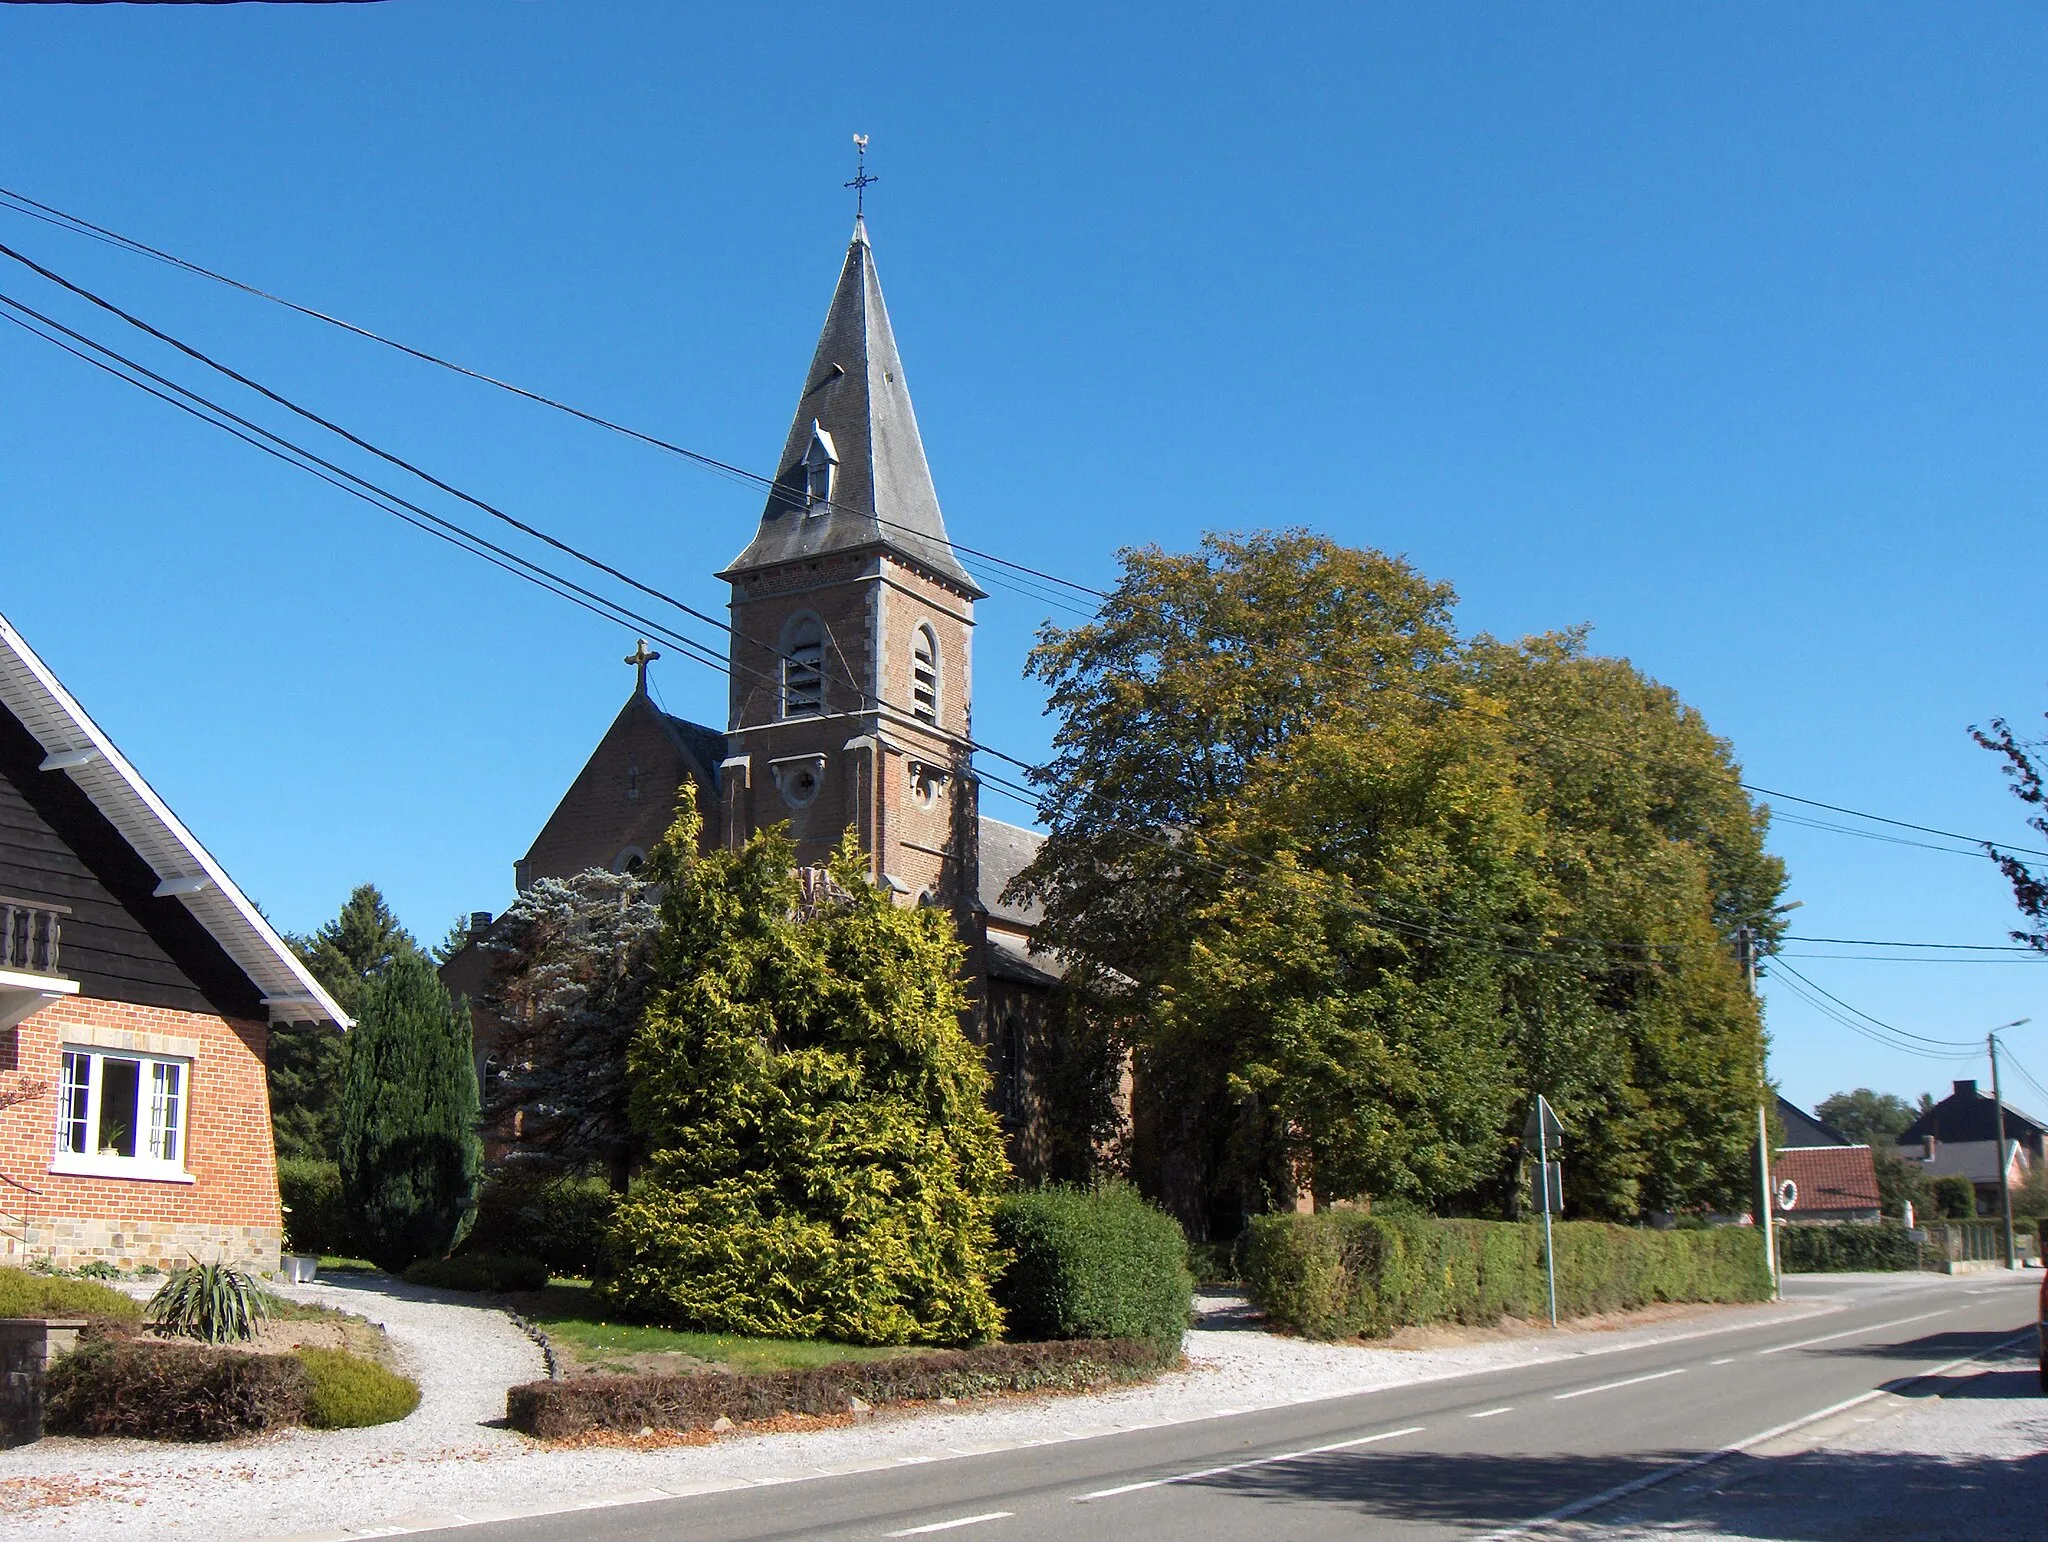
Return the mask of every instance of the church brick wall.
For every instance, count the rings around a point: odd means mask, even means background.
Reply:
[[[564,877],[592,868],[611,869],[627,849],[647,854],[672,822],[679,790],[692,773],[656,719],[652,705],[636,699],[617,718],[538,836],[519,867],[521,888],[542,877]],[[707,824],[706,850],[715,843],[719,815],[717,794],[700,783],[697,802]]]
[[[42,1257],[66,1267],[97,1259],[130,1268],[147,1264],[168,1270],[196,1255],[201,1261],[229,1260],[267,1273],[277,1269],[282,1227],[266,1082],[267,1024],[84,997],[47,1006],[0,1036],[0,1090],[42,1084],[37,1095],[0,1113],[0,1190],[0,1263],[17,1265]],[[60,1054],[66,1045],[190,1056],[184,1169],[192,1182],[52,1173]]]

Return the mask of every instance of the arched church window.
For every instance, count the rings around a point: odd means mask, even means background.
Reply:
[[[618,853],[612,864],[612,871],[617,874],[624,875],[638,874],[645,865],[645,852],[636,846],[627,846]]]
[[[821,715],[824,709],[823,659],[824,653],[824,628],[816,615],[805,614],[794,618],[785,629],[781,653],[782,717],[789,718]]]
[[[913,715],[920,720],[934,725],[938,723],[939,669],[938,645],[934,630],[927,624],[920,624],[914,634],[912,668],[912,701]]]

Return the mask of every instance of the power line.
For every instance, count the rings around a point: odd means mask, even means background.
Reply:
[[[1873,1043],[1894,1051],[1929,1060],[1959,1062],[1975,1059],[1977,1052],[1931,1050],[1894,1038],[1870,1028],[1849,1013],[1835,1006],[1827,999],[1808,990],[1787,977],[1789,971],[1774,971],[1773,978],[1795,997],[1826,1018]]]
[[[2021,944],[1962,944],[1912,941],[1837,938],[1789,934],[1780,940],[1787,942],[1863,947],[1930,949],[1953,951],[2035,953],[2040,951]]]
[[[1790,976],[1795,981],[1882,1032],[1919,1043],[1944,1052],[1965,1052],[1973,1056],[1977,1051],[1971,1042],[1936,1038],[1894,1026],[1864,1012],[1825,989],[1788,964],[1780,964],[1775,972]]]
[[[0,187],[0,206],[46,223],[169,265],[265,301],[429,364],[664,451],[716,472],[762,488],[794,505],[795,496],[774,479],[450,360],[313,307],[309,307],[151,245],[11,189]],[[1745,781],[1739,785],[1751,792],[1856,818],[1962,842],[1980,849],[1959,854],[1982,857],[1988,847],[2021,856],[2048,858],[2048,850],[2015,847],[1926,825],[1785,793]],[[954,541],[954,548],[981,561],[994,563],[1015,573],[1101,600],[1112,597],[1108,591]],[[1955,850],[1815,821],[1803,821],[1779,811],[1787,823],[1911,847],[1941,851]],[[1021,585],[1002,582],[1001,587],[1077,614],[1086,614],[1069,603]],[[1551,735],[1616,754],[1628,753],[1617,747],[1548,730]],[[4,246],[0,251],[67,287],[76,288]],[[876,509],[859,510],[882,526],[920,533],[882,517]],[[1451,710],[1475,710],[1467,703],[1444,701]],[[714,625],[724,624],[690,611]],[[1510,725],[1511,733],[1527,725]]]

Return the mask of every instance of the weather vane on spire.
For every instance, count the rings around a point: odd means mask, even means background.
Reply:
[[[856,191],[857,209],[857,219],[864,218],[864,189],[880,179],[865,172],[865,154],[869,140],[866,134],[854,134],[853,139],[857,152],[857,176],[843,185]]]

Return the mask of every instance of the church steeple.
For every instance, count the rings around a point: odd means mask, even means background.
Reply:
[[[978,598],[984,595],[961,564],[947,536],[885,304],[864,220],[858,219],[757,532],[748,546],[720,577],[727,578],[831,553],[883,549]]]

